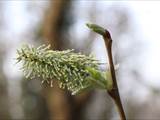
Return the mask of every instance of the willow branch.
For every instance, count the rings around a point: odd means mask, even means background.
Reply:
[[[121,118],[121,120],[126,120],[126,119],[123,107],[121,101],[118,88],[116,77],[115,72],[113,61],[112,54],[112,39],[110,33],[105,29],[95,24],[87,24],[87,26],[95,32],[103,36],[103,37],[105,44],[108,55],[109,62],[111,73],[113,84],[113,85],[112,89],[108,90],[107,89],[108,93],[114,101],[118,109],[119,114]]]

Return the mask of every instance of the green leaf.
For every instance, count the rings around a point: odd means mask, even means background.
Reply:
[[[91,81],[95,83],[96,83],[96,86],[97,84],[99,88],[107,89],[108,90],[112,88],[112,81],[110,71],[107,71],[107,73],[105,72],[101,72],[93,68],[89,67],[87,67],[87,69],[89,72],[91,77],[90,78]]]

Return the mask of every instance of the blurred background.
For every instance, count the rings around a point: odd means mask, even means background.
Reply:
[[[159,13],[160,9],[160,1],[132,1],[130,2],[110,1],[74,0],[54,0],[50,1],[45,0],[23,1],[5,1],[1,0],[0,3],[0,81],[0,120],[67,120],[118,120],[119,116],[111,98],[107,95],[106,91],[98,90],[87,92],[72,97],[66,90],[60,90],[56,84],[51,88],[41,85],[40,80],[26,80],[20,70],[21,64],[15,64],[16,50],[20,48],[22,44],[26,43],[36,46],[43,44],[51,44],[53,49],[61,50],[70,49],[75,49],[76,52],[81,52],[85,54],[92,54],[103,63],[107,63],[106,52],[103,40],[100,36],[90,31],[85,25],[88,22],[95,23],[103,26],[110,31],[113,39],[113,52],[115,64],[119,64],[119,68],[116,72],[120,93],[125,112],[128,119],[137,120],[147,119],[158,120],[160,117],[160,70],[159,72],[160,64],[160,35],[160,17]],[[102,69],[106,69],[107,64],[99,67]]]

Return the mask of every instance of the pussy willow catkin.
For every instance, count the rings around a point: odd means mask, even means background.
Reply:
[[[99,62],[92,57],[94,56],[89,56],[83,55],[80,53],[74,53],[73,50],[57,51],[50,50],[48,46],[43,45],[37,48],[32,47],[27,45],[25,45],[19,50],[17,50],[18,57],[17,58],[18,62],[22,61],[23,67],[22,65],[22,69],[26,77],[29,78],[41,77],[43,79],[42,83],[46,81],[52,88],[54,80],[57,80],[59,84],[60,88],[65,89],[65,88],[72,92],[72,94],[77,94],[75,93],[79,92],[84,89],[95,86],[102,88],[106,88],[107,86],[107,81],[103,74],[104,73],[99,72],[98,66]],[[100,79],[98,80],[95,79]]]

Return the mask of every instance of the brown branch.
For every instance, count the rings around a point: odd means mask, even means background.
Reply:
[[[110,33],[105,29],[100,26],[99,26],[95,24],[90,24],[88,23],[86,24],[88,28],[89,28],[95,32],[103,36],[103,37],[105,44],[108,55],[110,67],[111,73],[113,84],[112,89],[109,89],[108,92],[111,97],[114,101],[118,109],[121,119],[122,120],[126,120],[125,114],[123,108],[120,97],[118,88],[117,83],[115,72],[113,61],[112,54],[112,39]]]
[[[105,31],[105,35],[104,33],[103,37],[105,44],[108,55],[109,62],[111,73],[112,78],[113,82],[113,86],[111,90],[108,90],[108,94],[111,96],[115,103],[118,109],[121,119],[122,120],[126,120],[125,114],[123,108],[120,97],[117,83],[115,72],[113,61],[112,54],[112,39],[110,34],[106,29]]]

